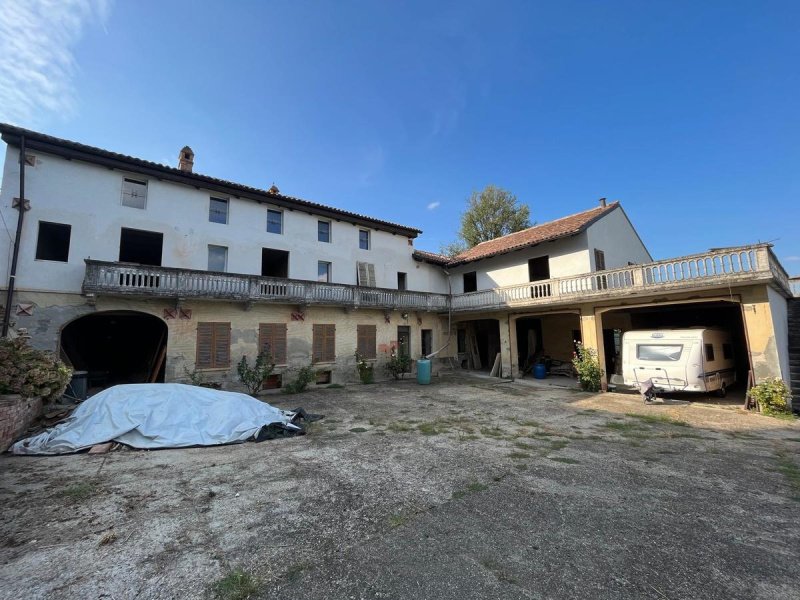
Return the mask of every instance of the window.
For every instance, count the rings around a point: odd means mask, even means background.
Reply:
[[[230,367],[230,322],[199,322],[197,329],[197,340],[196,369],[226,368]]]
[[[318,261],[318,276],[317,281],[322,282],[331,283],[331,268],[332,266],[330,262]]]
[[[282,234],[282,219],[283,213],[278,210],[268,209],[267,214],[267,232],[272,233],[278,234]]]
[[[288,278],[289,255],[288,251],[279,250],[267,248],[262,248],[261,276],[271,277]]]
[[[228,222],[228,209],[229,203],[228,199],[211,197],[209,204],[209,221],[214,223],[227,224]]]
[[[550,279],[549,256],[543,256],[528,260],[529,280],[531,282],[541,281]],[[551,285],[548,283],[535,285],[530,288],[532,298],[547,297],[551,296]]]
[[[397,289],[402,291],[407,289],[407,274],[402,272],[397,272]]]
[[[476,272],[463,273],[463,283],[464,293],[474,292],[477,291],[477,277]]]
[[[287,326],[283,323],[263,323],[259,325],[259,335],[258,342],[259,352],[263,352],[269,354],[276,365],[285,365],[287,362]]]
[[[318,223],[318,241],[322,242],[331,243],[331,223],[328,221],[324,221],[320,220]]]
[[[163,242],[163,233],[125,228],[121,228],[119,262],[127,262],[157,266],[161,266]]]
[[[128,178],[124,178],[122,188],[122,205],[134,208],[142,209],[146,209],[147,187],[147,182]]]
[[[596,249],[594,250],[595,262],[595,271],[601,271],[606,269],[606,265],[605,260],[604,251]]]
[[[421,329],[421,346],[422,350],[421,353],[423,358],[427,356],[432,353],[432,329]]]
[[[365,287],[376,287],[375,269],[374,264],[363,262],[357,262],[357,285]]]
[[[361,229],[359,232],[359,248],[365,250],[370,250],[370,231]]]
[[[706,343],[708,344],[704,344],[705,355],[706,361],[711,362],[715,361],[714,349],[713,345]]]
[[[683,345],[650,344],[648,345],[636,345],[636,355],[638,359],[645,361],[655,361],[674,362],[679,360],[683,349]]]
[[[312,363],[331,362],[335,362],[335,325],[331,324],[313,324]]]
[[[223,246],[208,245],[208,271],[225,272],[227,269],[227,260],[228,248]]]
[[[723,357],[725,360],[729,360],[733,359],[733,348],[732,344],[728,343],[723,343],[722,346],[723,353]]]
[[[44,260],[64,262],[68,262],[71,231],[70,225],[40,221],[38,235],[35,258],[38,260]]]
[[[360,355],[367,359],[377,359],[376,348],[376,325],[357,325],[357,348]]]

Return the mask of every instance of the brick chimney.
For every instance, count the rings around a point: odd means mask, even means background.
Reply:
[[[599,201],[600,206],[604,208],[605,207],[607,206],[607,199],[605,198],[600,198]]]
[[[184,146],[181,150],[179,156],[179,169],[183,171],[191,173],[193,170],[194,157],[194,153],[189,146]]]

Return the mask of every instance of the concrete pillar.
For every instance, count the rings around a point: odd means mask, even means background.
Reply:
[[[603,390],[607,391],[607,382],[604,350],[602,330],[602,313],[597,312],[591,305],[581,307],[580,316],[580,322],[582,342],[583,346],[595,350],[599,361],[602,373],[601,384]]]
[[[498,319],[500,338],[501,368],[502,368],[501,375],[504,377],[513,377],[514,370],[513,369],[515,340],[516,336],[510,326],[512,322],[509,314]]]
[[[789,384],[789,373],[782,373],[781,363],[775,329],[775,325],[766,286],[744,290],[741,295],[742,301],[742,313],[752,368],[756,384],[767,378],[775,377],[782,378]]]

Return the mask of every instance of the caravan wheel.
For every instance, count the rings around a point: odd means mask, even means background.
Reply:
[[[727,388],[725,383],[723,383],[721,388],[720,389],[716,391],[716,395],[720,398],[723,398],[727,396]]]

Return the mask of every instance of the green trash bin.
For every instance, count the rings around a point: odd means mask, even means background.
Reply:
[[[416,361],[417,369],[417,383],[423,385],[430,384],[431,380],[431,361],[428,359],[421,359]]]

